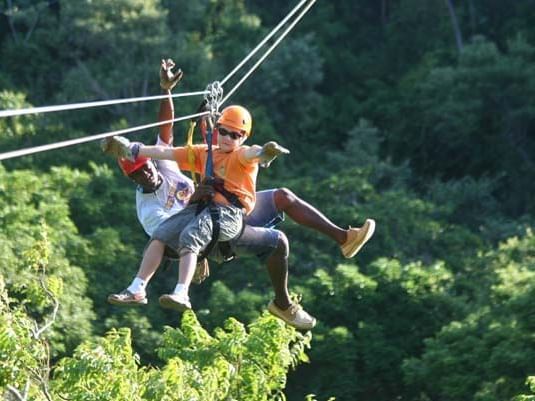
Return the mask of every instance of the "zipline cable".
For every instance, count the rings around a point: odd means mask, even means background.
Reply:
[[[302,0],[298,5],[294,7],[282,21],[257,45],[237,66],[221,81],[221,85],[224,85],[244,64],[265,44],[275,33],[279,31],[282,26],[297,12],[299,8],[309,0]]]
[[[151,96],[119,99],[100,101],[77,103],[52,106],[48,106],[11,110],[0,110],[0,117],[10,117],[31,114],[35,114],[60,111],[69,110],[89,108],[110,105],[128,103],[138,102],[168,98],[170,95],[157,95],[155,96]],[[173,98],[200,95],[206,94],[206,91],[196,91],[198,92],[180,93],[171,95]]]
[[[0,154],[0,161],[8,159],[27,155],[46,151],[70,146],[82,143],[88,142],[113,136],[146,129],[158,126],[207,115],[210,112],[203,112],[168,120],[125,129],[108,132],[80,138],[44,145],[8,152]]]
[[[0,161],[8,159],[65,147],[88,142],[116,135],[119,135],[193,118],[209,114],[206,112],[202,112],[165,121],[138,126],[65,141],[2,153],[0,153]],[[14,110],[0,111],[0,117],[8,117],[26,114],[32,114],[94,107],[107,105],[167,98],[169,95],[154,96],[81,103]],[[224,103],[258,67],[286,36],[308,11],[317,0],[311,0],[309,4],[301,12],[282,34],[264,54],[239,81],[222,100],[220,104]],[[224,78],[223,82],[227,81],[230,77],[250,59],[254,53],[270,39],[288,20],[299,8],[309,0],[304,0],[298,4],[260,44],[247,56]],[[197,92],[183,93],[170,95],[172,97],[180,97],[198,95],[204,95],[208,93],[207,91],[199,91]]]
[[[167,97],[167,95],[159,95],[157,96],[150,96],[109,100],[78,103],[51,106],[35,107],[12,110],[0,110],[0,118],[5,117],[10,117],[23,115],[44,113],[88,108],[119,104],[156,100],[162,99]],[[278,25],[250,52],[221,82],[221,85],[228,81],[271,37],[277,33],[280,29],[308,0],[302,0],[298,5],[294,7]],[[173,98],[207,94],[206,90],[196,92],[173,94],[171,95]]]
[[[308,4],[281,35],[277,39],[273,44],[255,64],[251,68],[238,82],[226,95],[221,102],[223,105],[228,99],[238,88],[256,69],[278,45],[300,20],[308,11],[317,0],[311,0],[309,4]]]

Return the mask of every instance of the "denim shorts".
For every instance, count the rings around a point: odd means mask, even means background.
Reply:
[[[245,217],[245,224],[257,227],[266,227],[271,228],[284,220],[284,214],[276,209],[274,198],[275,189],[270,189],[268,190],[260,191],[256,192],[256,203],[252,213]]]
[[[180,254],[180,250],[187,249],[198,255],[210,242],[212,237],[213,229],[212,219],[208,208],[206,208],[196,215],[197,209],[197,205],[193,204],[188,206],[178,213],[170,217],[159,225],[153,234],[151,240],[157,239],[161,241],[174,251]],[[219,241],[228,241],[238,236],[242,230],[243,222],[243,214],[242,210],[233,206],[228,206],[218,205],[220,212],[220,226]]]
[[[230,243],[232,253],[237,257],[254,256],[263,260],[270,256],[273,251],[277,248],[280,236],[283,235],[279,230],[270,228],[256,227],[246,225],[241,236],[237,239],[231,240]],[[226,255],[222,254],[219,247],[215,246],[208,256],[208,259],[218,263],[224,263]],[[178,260],[179,256],[177,252],[166,245],[164,253],[164,256],[172,260]]]

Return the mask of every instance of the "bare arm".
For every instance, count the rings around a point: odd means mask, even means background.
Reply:
[[[261,157],[262,153],[262,147],[258,145],[253,145],[248,148],[244,152],[243,156],[246,161],[251,163],[256,162],[260,162]]]
[[[174,153],[174,148],[169,147],[165,146],[140,146],[138,155],[148,157],[159,160],[175,160]]]
[[[160,107],[158,117],[158,122],[167,121],[174,119],[174,107],[173,100],[171,96],[171,91],[181,79],[183,74],[180,68],[174,74],[172,70],[175,66],[173,59],[162,59],[160,69],[160,85],[163,91],[163,94],[167,94],[169,96],[160,102]],[[160,126],[159,132],[159,136],[162,141],[171,146],[173,142],[173,122]]]
[[[158,122],[166,121],[174,119],[174,106],[170,90],[162,90],[163,94],[167,94],[169,96],[166,98],[161,100],[159,112],[158,117]],[[159,126],[159,136],[162,141],[169,145],[173,145],[173,122],[167,124]]]

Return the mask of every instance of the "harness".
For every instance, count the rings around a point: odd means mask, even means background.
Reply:
[[[230,244],[230,240],[226,241],[218,241],[221,227],[221,212],[220,208],[216,206],[212,200],[207,201],[199,201],[197,204],[196,215],[200,214],[204,209],[208,208],[212,222],[212,236],[211,240],[204,250],[199,254],[198,261],[207,258],[217,244],[220,252],[223,258],[223,262],[228,262],[234,259],[235,255],[232,251]],[[224,181],[221,179],[213,179],[213,183],[209,183],[214,187],[215,191],[226,197],[227,201],[236,207],[243,209],[243,206],[236,195],[230,192],[224,188]],[[242,222],[240,233],[235,238],[240,238],[246,225]]]
[[[207,105],[210,109],[210,114],[207,119],[206,135],[207,151],[207,156],[205,168],[205,183],[212,186],[216,192],[220,193],[228,202],[236,207],[243,209],[244,207],[237,195],[227,190],[224,186],[224,180],[219,178],[215,178],[213,166],[213,152],[212,148],[213,122],[212,118],[214,117],[223,94],[219,81],[208,85]],[[206,258],[212,251],[217,243],[225,263],[235,258],[230,245],[230,241],[218,241],[221,227],[220,221],[221,221],[220,209],[214,204],[212,200],[208,201],[199,201],[197,205],[196,214],[201,213],[204,209],[208,208],[212,222],[212,237],[209,243],[199,256],[198,261]],[[188,162],[192,171],[195,172],[195,157],[192,146],[192,138],[194,129],[196,124],[192,122],[188,131],[187,147]],[[242,228],[236,239],[242,235],[244,229],[244,225],[242,221]],[[197,182],[194,176],[194,182]]]

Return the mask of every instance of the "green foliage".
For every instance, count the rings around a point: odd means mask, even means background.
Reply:
[[[35,135],[36,128],[33,122],[33,117],[20,116],[16,117],[13,117],[9,119],[0,119],[0,139],[3,143],[7,139],[15,137]],[[25,95],[22,93],[17,93],[4,90],[0,92],[0,109],[20,109],[30,107],[30,105],[25,100]]]
[[[533,170],[532,149],[534,145],[527,134],[535,116],[533,108],[528,100],[535,89],[533,71],[527,67],[533,60],[533,46],[520,36],[509,43],[507,52],[500,52],[494,43],[478,38],[464,48],[456,66],[449,65],[432,69],[419,83],[402,88],[404,101],[403,112],[408,116],[388,132],[392,156],[399,161],[410,157],[411,164],[419,174],[429,177],[436,176],[447,179],[458,178],[463,176],[500,178],[499,184],[500,195],[506,193],[508,197],[499,196],[511,208],[507,211],[520,215],[527,211],[531,203],[525,189]],[[505,170],[509,173],[507,177],[500,177]]]
[[[427,394],[430,398],[437,397],[446,400],[471,399],[480,400],[499,400],[508,399],[520,391],[522,382],[529,373],[535,356],[530,347],[532,333],[535,326],[531,309],[535,286],[535,267],[533,255],[534,235],[529,231],[523,238],[513,238],[503,244],[496,250],[482,256],[484,264],[491,266],[486,273],[493,276],[490,286],[479,291],[490,291],[490,300],[482,306],[479,305],[480,299],[476,300],[473,310],[464,319],[447,324],[432,338],[425,340],[426,348],[421,358],[409,358],[404,365],[404,371],[407,382],[416,389]]]
[[[141,394],[145,380],[146,374],[142,369],[138,369],[137,357],[133,354],[129,329],[124,328],[117,331],[113,330],[104,338],[98,339],[94,342],[87,342],[78,347],[72,357],[61,360],[55,370],[54,390],[59,393],[72,399],[87,400],[99,400],[103,399],[112,400],[142,400]]]
[[[47,238],[47,226],[41,225],[41,236],[23,256],[23,262],[33,273],[33,281],[21,290],[22,300],[11,298],[3,275],[0,275],[0,392],[25,397],[20,399],[25,399],[29,396],[36,400],[44,400],[48,393],[50,351],[49,342],[54,336],[50,331],[50,327],[55,323],[63,288],[63,280],[56,276],[46,274],[49,263],[49,249],[50,245]]]
[[[303,306],[319,319],[309,363],[288,375],[287,399],[327,399],[331,394],[341,400],[505,400],[524,392],[523,381],[530,375],[533,289],[533,203],[534,54],[535,32],[531,1],[473,0],[453,3],[464,44],[462,51],[456,49],[451,19],[442,0],[317,2],[304,19],[230,100],[250,107],[255,120],[252,143],[275,139],[293,151],[260,174],[259,188],[288,187],[342,227],[361,224],[367,216],[377,219],[377,234],[354,260],[343,260],[337,244],[288,220],[281,227],[291,240],[290,289],[303,295]],[[31,375],[28,399],[45,400],[47,385],[46,342],[31,341],[32,330],[46,324],[54,307],[51,294],[61,302],[54,324],[42,334],[49,345],[52,366],[82,342],[75,355],[59,364],[77,369],[61,374],[53,385],[71,399],[212,399],[283,398],[290,347],[283,346],[295,333],[261,314],[272,293],[263,261],[245,259],[214,269],[209,281],[191,290],[200,321],[215,334],[209,334],[189,315],[180,330],[161,327],[176,324],[176,315],[158,308],[157,296],[175,286],[176,265],[157,275],[149,287],[149,306],[126,311],[104,303],[108,294],[123,289],[135,273],[146,238],[135,217],[132,186],[94,142],[6,161],[0,167],[0,268],[9,296],[1,308],[0,372],[4,398],[17,396],[7,385],[22,393]],[[0,14],[0,110],[101,99],[157,94],[159,59],[172,56],[185,73],[179,91],[200,90],[210,81],[223,78],[294,5],[281,1],[250,0],[178,2],[170,0],[85,0],[81,2],[10,0]],[[0,147],[4,152],[154,121],[158,106],[149,102],[70,112],[0,119]],[[199,98],[176,100],[176,116],[194,111]],[[135,138],[152,143],[155,131],[137,133]],[[161,342],[171,356],[159,358],[154,351]],[[175,144],[183,141],[183,126],[176,125]],[[253,329],[257,324],[279,343]],[[169,341],[183,344],[184,349],[169,348]],[[75,386],[77,397],[69,393],[67,382]],[[102,340],[90,336],[110,331]],[[39,380],[28,369],[41,372]],[[268,346],[282,353],[269,354]]]
[[[83,338],[88,336],[91,331],[90,321],[94,317],[89,299],[85,295],[86,283],[83,271],[66,258],[67,249],[84,243],[84,240],[78,237],[76,228],[69,217],[69,208],[66,200],[57,188],[52,185],[54,180],[47,174],[37,175],[29,171],[20,170],[10,173],[0,166],[0,207],[1,241],[6,251],[1,260],[3,273],[9,290],[20,299],[31,298],[40,285],[36,278],[39,272],[34,266],[45,265],[52,276],[62,280],[64,290],[58,297],[63,306],[58,313],[57,323],[51,331],[50,336],[54,351],[53,357],[74,347]],[[34,240],[46,236],[47,243],[41,252],[42,261],[33,255]],[[43,301],[37,298],[28,307],[38,316],[45,313]],[[51,282],[51,286],[60,288],[59,282]]]
[[[73,356],[60,361],[55,371],[54,390],[70,399],[83,400],[105,399],[110,400],[161,400],[184,399],[220,400],[234,399],[247,400],[275,400],[285,396],[281,393],[285,386],[288,369],[307,359],[304,351],[310,340],[310,336],[303,335],[288,327],[275,318],[265,315],[250,325],[248,333],[243,324],[234,319],[227,320],[224,329],[216,329],[213,337],[204,330],[192,312],[185,312],[180,329],[166,328],[162,345],[158,351],[165,364],[161,369],[139,366],[139,361],[132,349],[129,329],[112,330],[105,337],[92,342],[87,342],[78,347]]]
[[[535,395],[519,395],[515,397],[514,396],[513,401],[534,401],[535,399]],[[530,387],[531,393],[535,394],[535,377],[533,376],[529,376],[526,380],[526,385]]]

